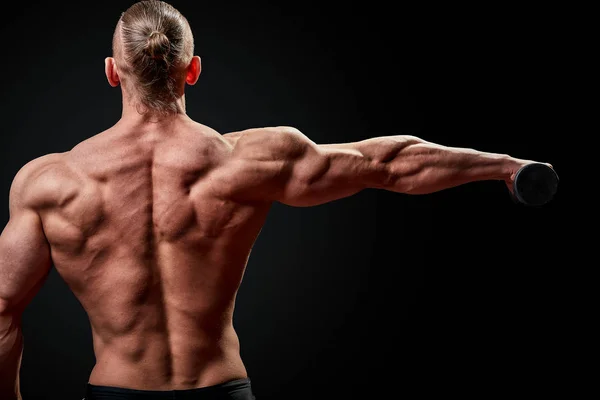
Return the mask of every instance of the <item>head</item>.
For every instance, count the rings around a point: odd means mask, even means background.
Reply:
[[[201,69],[200,58],[194,55],[194,39],[187,19],[176,9],[163,1],[148,0],[137,2],[122,14],[117,24],[113,37],[113,57],[107,57],[105,61],[105,71],[110,85],[115,87],[121,84],[125,101],[135,106],[136,110],[142,114],[149,113],[153,115],[168,115],[186,112],[182,109],[185,84],[193,85],[197,82]]]

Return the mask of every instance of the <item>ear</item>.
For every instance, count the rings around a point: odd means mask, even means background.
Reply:
[[[118,86],[120,81],[117,70],[116,65],[114,58],[108,56],[105,60],[105,73],[108,81],[111,86],[114,87]]]
[[[186,77],[186,83],[189,85],[195,85],[198,80],[202,68],[201,65],[201,60],[199,56],[194,56],[191,61],[187,68]]]

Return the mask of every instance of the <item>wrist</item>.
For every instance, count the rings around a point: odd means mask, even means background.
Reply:
[[[502,161],[502,165],[500,169],[500,176],[497,178],[500,180],[509,181],[513,180],[518,170],[522,167],[530,162],[530,161],[519,159],[506,154],[503,154],[501,159]]]

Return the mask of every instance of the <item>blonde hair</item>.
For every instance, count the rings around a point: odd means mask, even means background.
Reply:
[[[146,0],[135,3],[121,15],[113,36],[113,54],[121,75],[121,81],[129,92],[134,92],[139,103],[145,110],[140,112],[153,112],[161,114],[171,114],[179,112],[176,101],[180,95],[178,86],[185,75],[185,69],[193,57],[194,39],[187,19],[174,7],[162,1],[154,0]]]

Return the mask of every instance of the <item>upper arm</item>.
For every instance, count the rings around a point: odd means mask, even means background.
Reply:
[[[42,286],[50,270],[52,264],[49,245],[45,236],[39,215],[30,203],[31,191],[30,183],[36,171],[38,163],[32,162],[21,169],[15,177],[11,186],[9,197],[9,204],[10,218],[0,237],[0,312],[21,313]]]
[[[385,172],[381,169],[381,164],[374,159],[362,153],[357,143],[318,145],[295,128],[281,127],[251,131],[239,137],[233,150],[234,159],[237,167],[233,177],[239,188],[244,188],[244,195],[250,199],[275,201],[294,206],[310,206],[324,203],[351,195],[365,188],[380,175]]]

